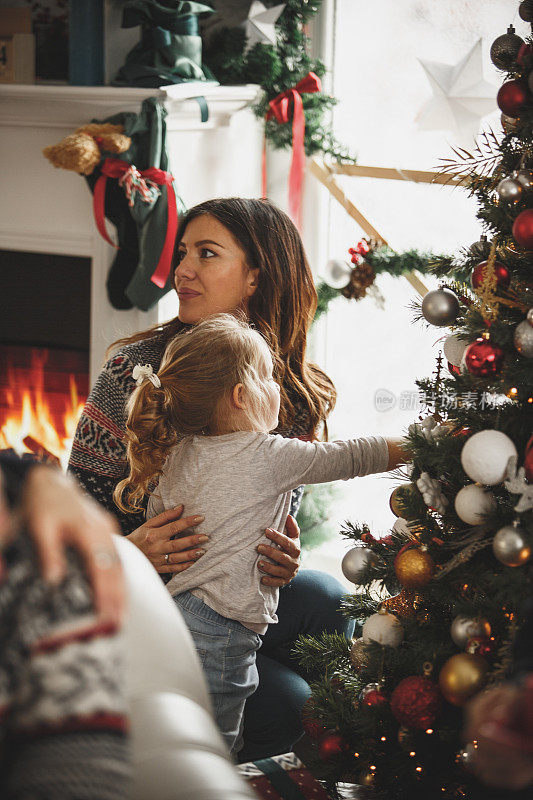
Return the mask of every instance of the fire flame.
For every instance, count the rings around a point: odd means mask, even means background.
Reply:
[[[84,399],[79,397],[74,375],[69,375],[69,396],[65,395],[65,409],[62,415],[53,413],[47,400],[44,388],[44,359],[36,357],[31,379],[34,386],[16,389],[17,384],[12,369],[8,369],[9,383],[6,393],[8,411],[4,421],[0,420],[0,449],[11,448],[19,454],[31,452],[47,456],[51,455],[60,462],[61,466],[66,470],[69,455],[78,420],[84,405]]]

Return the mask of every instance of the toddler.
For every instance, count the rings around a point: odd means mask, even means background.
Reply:
[[[263,337],[246,323],[229,314],[219,314],[196,324],[191,330],[177,335],[168,345],[157,375],[148,367],[142,367],[146,380],[132,393],[128,407],[127,440],[129,476],[116,487],[115,500],[123,510],[139,510],[143,497],[159,479],[148,500],[147,519],[183,503],[185,515],[202,513],[206,519],[196,532],[209,534],[205,555],[186,570],[173,576],[167,586],[190,628],[209,686],[216,719],[231,752],[237,753],[242,745],[241,729],[245,701],[258,684],[255,656],[268,625],[277,622],[278,590],[261,584],[256,548],[259,543],[270,544],[264,535],[265,528],[283,530],[290,506],[291,490],[302,484],[321,483],[381,472],[400,464],[401,452],[395,440],[373,437],[331,442],[309,442],[268,433],[277,427],[281,389],[274,379],[272,355]]]

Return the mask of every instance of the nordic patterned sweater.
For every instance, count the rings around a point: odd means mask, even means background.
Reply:
[[[77,427],[69,462],[68,471],[74,475],[89,494],[115,515],[121,526],[123,534],[128,535],[145,521],[145,514],[124,514],[115,506],[112,495],[116,484],[127,475],[126,448],[124,442],[126,419],[126,403],[136,384],[131,375],[135,364],[150,364],[156,372],[159,368],[164,350],[162,336],[157,336],[124,346],[108,360],[91,390]],[[307,408],[300,406],[290,426],[283,430],[274,431],[286,437],[308,438],[310,426]],[[302,498],[303,486],[293,491],[290,513],[296,515]]]

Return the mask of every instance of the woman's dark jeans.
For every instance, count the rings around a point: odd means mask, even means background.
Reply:
[[[257,653],[257,666],[259,674],[259,688],[245,703],[244,746],[238,757],[239,762],[256,760],[290,751],[293,745],[302,735],[301,711],[310,694],[310,690],[300,666],[290,653],[299,634],[318,636],[323,632],[344,634],[348,639],[353,635],[354,623],[340,614],[340,601],[346,591],[338,580],[322,572],[304,569],[287,587],[281,588],[277,613],[280,622],[270,626]]]

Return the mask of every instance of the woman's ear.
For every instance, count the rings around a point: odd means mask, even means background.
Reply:
[[[246,296],[249,297],[253,295],[257,288],[259,283],[259,268],[249,268],[246,283],[246,288],[247,292]]]
[[[240,409],[244,409],[245,407],[244,387],[242,383],[238,383],[233,389],[231,397],[232,403],[236,408]]]

